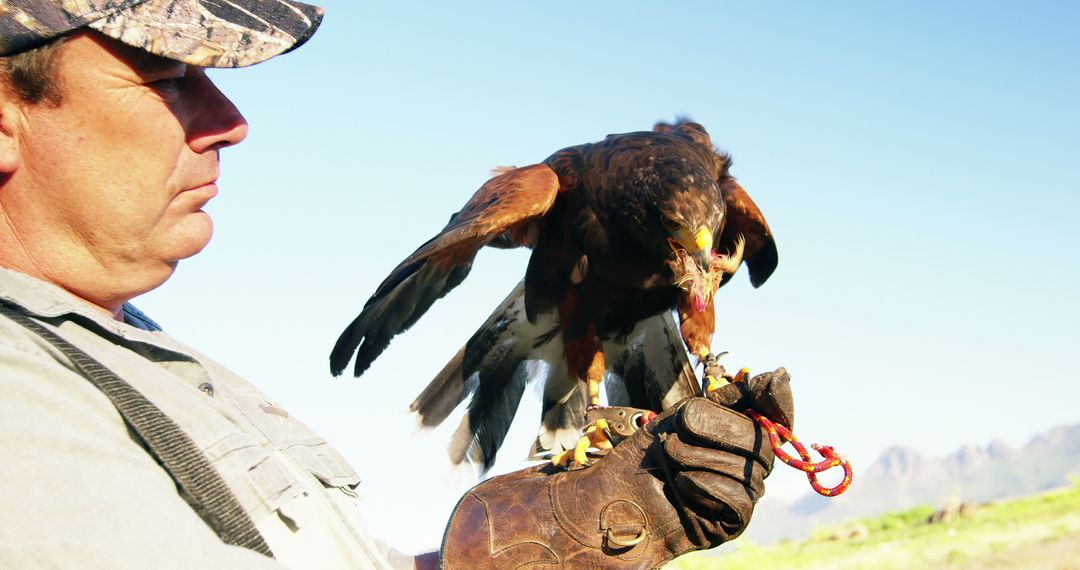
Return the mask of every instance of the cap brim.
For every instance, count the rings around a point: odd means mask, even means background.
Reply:
[[[261,62],[300,46],[312,36],[321,22],[323,9],[315,6],[286,0],[149,0],[91,23],[89,27],[124,43],[160,56],[198,66],[223,68],[248,66]]]

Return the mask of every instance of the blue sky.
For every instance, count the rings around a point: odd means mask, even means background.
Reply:
[[[703,124],[735,160],[734,173],[764,211],[777,237],[781,265],[768,283],[755,291],[741,275],[719,293],[716,349],[731,351],[728,362],[758,371],[785,365],[794,379],[801,437],[833,444],[864,468],[888,445],[903,444],[936,454],[998,438],[1015,445],[1055,424],[1080,422],[1076,348],[1080,148],[1080,10],[1075,3],[807,3],[645,2],[445,3],[328,1],[325,24],[311,42],[296,52],[250,69],[211,74],[252,123],[249,140],[223,153],[222,193],[207,208],[216,221],[215,239],[201,255],[182,263],[172,281],[136,302],[179,338],[243,374],[344,452],[365,478],[369,522],[378,534],[405,550],[436,546],[447,514],[474,476],[446,468],[448,429],[418,435],[406,406],[523,274],[528,252],[483,251],[469,279],[388,349],[362,379],[330,379],[326,359],[333,342],[389,270],[443,225],[497,165],[537,163],[555,150],[686,115]],[[525,402],[495,471],[517,468],[539,424],[536,402]],[[769,481],[772,492],[787,497],[806,484],[795,474],[777,474]]]

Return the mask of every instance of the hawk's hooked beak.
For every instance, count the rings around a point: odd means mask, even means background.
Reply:
[[[676,238],[669,240],[673,249],[677,246],[682,247],[688,253],[692,255],[703,272],[708,272],[713,258],[713,233],[707,228],[702,225],[692,237],[688,232],[680,231]]]
[[[694,252],[698,260],[699,265],[703,271],[708,272],[712,259],[713,235],[709,229],[701,226],[695,236],[695,244],[698,250]]]

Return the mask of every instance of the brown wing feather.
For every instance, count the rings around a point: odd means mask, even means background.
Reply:
[[[733,179],[729,178],[720,185],[726,208],[726,222],[716,249],[722,253],[734,251],[736,241],[741,234],[745,240],[744,259],[749,270],[751,282],[755,288],[760,286],[771,276],[778,263],[778,253],[773,235],[762,213],[743,188]],[[731,276],[726,276],[723,282],[727,281]]]
[[[559,191],[559,180],[553,170],[542,163],[506,171],[490,179],[478,190],[440,233],[419,248],[398,267],[405,266],[416,261],[434,258],[445,267],[471,260],[479,248],[504,233],[517,237],[524,236],[527,224],[549,211]],[[518,238],[512,245],[525,245]]]
[[[452,218],[440,233],[424,244],[395,268],[366,303],[364,309],[340,336],[330,356],[331,372],[335,375],[341,374],[355,351],[356,355],[354,374],[359,377],[385,349],[393,337],[403,332],[419,319],[433,303],[459,284],[467,275],[477,251],[492,240],[501,239],[501,245],[528,245],[529,227],[550,210],[560,189],[557,175],[546,165],[538,164],[503,172],[487,181]]]

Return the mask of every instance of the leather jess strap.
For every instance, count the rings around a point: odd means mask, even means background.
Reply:
[[[81,371],[82,375],[109,398],[126,422],[138,434],[149,450],[174,480],[181,494],[197,513],[225,543],[243,547],[273,558],[272,551],[236,498],[202,452],[187,435],[155,405],[128,383],[82,350],[62,338],[33,319],[4,303],[0,303],[0,313],[40,336],[58,349]]]

